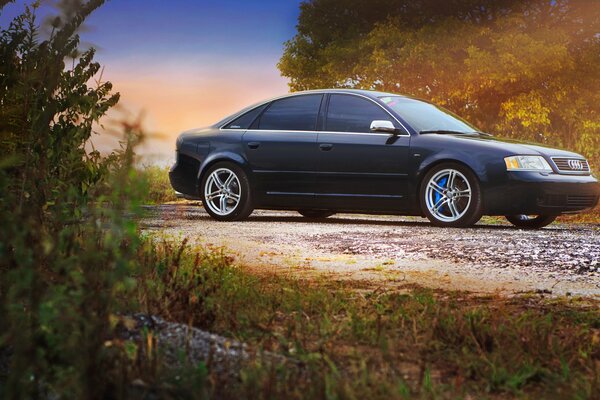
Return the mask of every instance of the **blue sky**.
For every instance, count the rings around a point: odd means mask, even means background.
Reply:
[[[113,57],[130,55],[131,48],[140,54],[151,56],[157,53],[172,56],[191,53],[200,54],[207,54],[235,59],[238,56],[260,56],[275,61],[280,57],[283,42],[293,36],[298,12],[299,1],[285,0],[247,1],[223,0],[185,1],[181,0],[111,0],[91,17],[88,23],[94,28],[85,36],[105,49]]]
[[[144,112],[146,129],[162,133],[170,144],[181,130],[211,124],[224,116],[256,101],[287,92],[287,80],[281,77],[276,67],[283,50],[283,43],[293,37],[299,11],[300,0],[267,0],[261,1],[215,0],[190,1],[176,0],[109,0],[88,19],[81,35],[83,46],[92,45],[98,49],[97,58],[105,67],[104,78],[110,80],[122,95],[121,106],[134,113]],[[18,1],[5,7],[0,16],[0,26],[4,27],[28,2]],[[171,154],[171,145],[151,143],[145,151],[149,153]],[[40,11],[41,16],[56,12],[47,0]]]
[[[157,53],[173,56],[183,53],[194,52],[224,56],[237,55],[254,56],[258,54],[276,59],[281,55],[282,43],[294,35],[300,0],[273,0],[251,1],[229,0],[109,0],[86,21],[86,29],[81,35],[83,41],[90,42],[100,49],[109,59],[121,56],[129,56],[134,49],[138,55],[152,56]],[[17,1],[4,7],[0,20],[3,26],[22,10],[27,1]],[[46,15],[54,12],[51,5],[55,1],[44,1],[39,14]]]

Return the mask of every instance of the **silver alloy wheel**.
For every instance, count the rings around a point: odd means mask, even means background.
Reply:
[[[217,215],[224,216],[231,214],[237,207],[241,198],[241,187],[239,179],[233,171],[227,168],[219,168],[212,172],[206,181],[204,189],[204,198],[207,206]]]
[[[465,215],[471,203],[472,195],[472,190],[468,180],[462,173],[454,169],[443,169],[433,175],[427,184],[425,194],[425,199],[427,208],[432,215],[441,222],[453,222],[458,220]]]

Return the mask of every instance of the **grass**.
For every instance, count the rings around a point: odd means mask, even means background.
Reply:
[[[219,381],[206,370],[204,393],[230,398],[371,398],[497,398],[507,396],[525,398],[591,398],[600,391],[600,317],[597,304],[573,299],[549,300],[533,296],[509,298],[472,296],[459,292],[434,291],[416,287],[397,291],[351,287],[348,283],[298,279],[268,274],[260,275],[252,274],[233,264],[221,250],[210,252],[178,242],[154,238],[147,241],[140,252],[141,268],[134,300],[128,299],[136,308],[175,321],[186,323],[245,342],[259,351],[270,351],[299,360],[306,366],[306,373],[299,375],[283,368],[267,365],[258,358],[244,367],[240,383],[223,387],[215,383]]]
[[[163,167],[152,165],[144,166],[135,170],[138,179],[147,189],[146,195],[143,201],[147,204],[161,204],[177,200],[175,192],[170,183],[168,174],[169,170],[169,167]]]
[[[563,223],[569,223],[574,224],[578,223],[589,224],[595,224],[600,225],[600,206],[598,206],[593,209],[587,212],[578,214],[568,214],[562,215],[558,217],[557,221]]]

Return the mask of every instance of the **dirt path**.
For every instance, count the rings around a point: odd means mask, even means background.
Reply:
[[[388,287],[416,284],[433,288],[463,290],[481,294],[488,293],[512,294],[522,292],[539,292],[560,295],[567,294],[600,298],[600,227],[587,225],[553,225],[543,230],[529,231],[515,229],[508,225],[486,225],[481,223],[471,229],[444,229],[432,227],[422,218],[339,214],[320,222],[310,221],[293,212],[271,211],[255,211],[248,221],[223,223],[212,220],[200,206],[191,202],[148,207],[149,215],[141,223],[146,231],[160,231],[168,235],[183,237],[210,246],[224,246],[234,254],[238,263],[257,270],[298,275],[308,275]]]

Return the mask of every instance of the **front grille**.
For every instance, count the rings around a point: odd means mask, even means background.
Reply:
[[[552,160],[559,172],[569,174],[584,174],[586,175],[590,173],[590,168],[588,162],[584,159],[573,158],[553,157]]]
[[[593,195],[568,195],[567,198],[567,206],[572,207],[591,207],[597,202],[597,197]]]
[[[550,195],[546,195],[542,198],[541,205],[543,205],[553,207],[558,207],[565,206],[567,202],[567,197],[568,196],[564,195],[548,194]]]
[[[593,195],[571,195],[551,194],[547,194],[538,200],[538,204],[549,207],[570,207],[579,209],[583,209],[592,207],[596,204],[597,200],[597,196]]]

